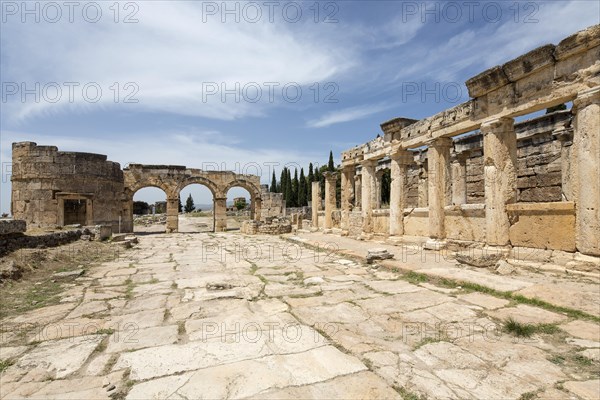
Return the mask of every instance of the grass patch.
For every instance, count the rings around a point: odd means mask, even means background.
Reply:
[[[393,389],[397,391],[401,396],[403,400],[425,400],[428,398],[427,397],[423,395],[419,395],[404,388],[403,387],[393,386]]]
[[[103,374],[109,374],[113,367],[116,363],[118,359],[119,355],[118,354],[115,354],[111,355],[108,361],[103,370]]]
[[[126,288],[125,298],[129,300],[133,298],[133,291],[135,287],[135,285],[131,279],[127,279],[125,282]]]
[[[407,281],[414,284],[429,282],[430,279],[428,275],[411,271],[403,275],[403,278]]]
[[[592,360],[591,360],[584,356],[580,354],[577,354],[573,356],[573,361],[580,366],[586,367],[592,365]]]
[[[258,269],[258,265],[257,267],[256,263],[251,262],[250,273],[250,274],[254,275]]]
[[[110,328],[104,328],[97,331],[96,330],[96,334],[103,334],[112,335],[115,331],[114,329]]]
[[[173,282],[170,287],[172,288],[170,289],[177,289],[178,287],[177,283]]]
[[[180,321],[177,323],[178,327],[178,334],[180,335],[184,335],[186,332],[185,326],[185,322],[184,321]]]
[[[527,393],[523,393],[519,398],[519,400],[531,400],[536,398],[537,396],[537,392],[525,392]]]
[[[435,285],[447,288],[460,288],[468,292],[477,292],[508,300],[516,304],[523,304],[530,305],[550,311],[564,314],[572,318],[590,320],[600,324],[600,317],[590,314],[580,310],[555,305],[537,298],[532,298],[526,297],[520,294],[515,294],[511,292],[500,291],[478,284],[474,283],[443,278],[437,278],[420,273],[412,271],[400,275],[402,279],[414,284],[429,282]],[[547,329],[555,329],[546,326]],[[543,333],[543,326],[540,331]]]
[[[504,325],[504,330],[509,333],[513,334],[518,337],[531,337],[535,332],[535,326],[531,324],[526,324],[518,322],[511,318],[509,318]]]
[[[418,342],[413,348],[413,350],[416,350],[425,345],[430,343],[434,343],[444,341],[444,338],[442,338],[426,337]]]
[[[4,372],[5,370],[14,364],[14,360],[10,359],[6,359],[8,360],[0,360],[0,373]]]
[[[564,356],[557,354],[556,354],[551,357],[548,358],[549,361],[557,365],[562,365],[564,364],[566,360]]]
[[[535,324],[521,323],[515,320],[511,316],[504,324],[504,331],[513,334],[518,337],[531,337],[534,333],[551,334],[555,334],[561,330],[554,324]]]

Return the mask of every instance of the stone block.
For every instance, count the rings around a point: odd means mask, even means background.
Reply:
[[[0,219],[0,235],[5,235],[18,233],[22,233],[26,231],[26,223],[24,220],[8,219]]]

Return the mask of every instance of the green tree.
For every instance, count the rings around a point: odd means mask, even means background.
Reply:
[[[298,190],[298,206],[303,207],[308,205],[307,200],[307,193],[306,188],[307,188],[305,175],[304,174],[303,168],[301,168]]]
[[[332,151],[330,150],[329,158],[327,168],[328,171],[333,172],[335,171],[335,165],[334,163]]]
[[[287,177],[287,167],[284,167],[281,173],[280,182],[280,188],[279,192],[283,194],[284,200],[285,198],[286,189]]]
[[[247,204],[246,199],[244,198],[240,198],[235,201],[234,206],[238,211],[243,209],[246,208]]]
[[[186,201],[185,208],[184,206],[184,210],[187,214],[195,210],[194,203],[191,193],[190,193]]]
[[[293,196],[292,185],[291,174],[289,169],[286,169],[286,176],[285,195],[286,207],[294,207]]]
[[[314,180],[314,168],[312,163],[310,163],[309,166],[308,173],[306,181],[306,186],[307,200],[311,200],[312,196],[312,183]]]
[[[181,202],[181,198],[179,196],[178,203],[178,213],[181,213],[183,209],[183,206]]]
[[[293,207],[297,207],[299,206],[298,201],[298,193],[299,187],[298,172],[296,167],[295,170],[294,177],[291,182],[292,192],[292,201]]]
[[[277,184],[276,177],[274,169],[272,175],[272,180],[270,188],[270,192],[275,193],[277,192]]]

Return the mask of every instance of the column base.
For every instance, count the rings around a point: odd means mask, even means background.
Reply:
[[[403,237],[401,236],[391,235],[393,236],[389,236],[385,241],[386,244],[397,246],[403,244]]]
[[[373,234],[371,233],[361,233],[358,238],[358,240],[369,240],[373,239]]]
[[[447,246],[447,242],[445,240],[441,239],[430,238],[423,244],[423,248],[427,250],[441,250],[443,249]]]

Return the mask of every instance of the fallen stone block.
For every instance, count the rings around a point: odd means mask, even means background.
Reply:
[[[368,251],[366,259],[367,263],[370,264],[374,262],[372,261],[381,260],[392,259],[394,256],[385,249],[381,249],[376,249],[368,250]]]
[[[488,254],[479,256],[475,256],[460,254],[456,255],[456,259],[459,263],[464,264],[470,265],[479,268],[489,268],[495,266],[498,261],[502,258],[502,254]]]
[[[496,264],[496,265],[495,269],[498,274],[503,275],[509,275],[515,272],[516,270],[513,266],[504,260],[499,260]]]
[[[61,279],[73,277],[78,277],[84,274],[86,270],[82,269],[77,269],[75,270],[56,273],[51,276],[54,278]]]
[[[325,283],[324,279],[320,277],[309,277],[311,278],[304,279],[303,283],[308,286],[313,285],[317,285]]]

